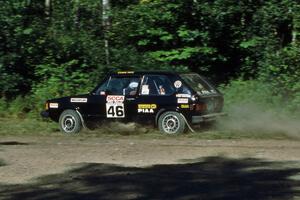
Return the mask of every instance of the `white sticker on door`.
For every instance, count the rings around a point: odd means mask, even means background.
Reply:
[[[149,85],[142,85],[142,87],[141,94],[144,95],[149,95]]]

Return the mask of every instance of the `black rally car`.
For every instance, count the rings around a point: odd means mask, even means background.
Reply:
[[[216,117],[222,115],[223,97],[221,93],[215,88],[203,77],[195,73],[187,73],[181,74],[169,72],[119,72],[109,74],[93,91],[88,94],[53,99],[46,101],[46,110],[40,114],[44,117],[49,117],[53,120],[58,122],[62,132],[69,133],[78,133],[88,121],[115,119],[125,121],[151,121],[157,126],[161,132],[169,134],[175,134],[182,133],[188,127],[192,130],[191,125],[207,121],[215,120]]]

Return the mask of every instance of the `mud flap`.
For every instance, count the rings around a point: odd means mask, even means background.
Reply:
[[[190,125],[183,114],[181,113],[179,113],[183,118],[188,127],[192,133],[196,133],[195,132]]]
[[[82,123],[83,128],[86,129],[87,129],[87,128],[85,124],[84,120],[81,114],[78,110],[78,109],[75,110],[79,116]]]

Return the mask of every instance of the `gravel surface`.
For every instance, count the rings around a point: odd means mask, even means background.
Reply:
[[[55,137],[39,136],[41,137],[27,136],[22,137],[14,136],[3,136],[0,141],[0,183],[4,184],[17,184],[32,183],[39,177],[47,175],[63,173],[69,170],[74,169],[84,163],[103,163],[134,167],[145,167],[160,164],[171,164],[191,162],[195,159],[201,159],[209,157],[222,157],[238,159],[243,158],[257,158],[269,161],[294,161],[289,166],[294,166],[300,164],[300,142],[288,140],[200,140],[182,137],[159,139],[130,138],[130,136],[113,138],[99,137],[66,137],[68,136]]]

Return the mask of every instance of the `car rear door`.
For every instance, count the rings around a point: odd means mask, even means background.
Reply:
[[[146,74],[143,78],[139,93],[139,97],[136,101],[137,106],[135,111],[139,118],[149,120],[155,118],[156,114],[162,109],[174,109],[176,106],[175,89],[168,76],[164,75]]]

